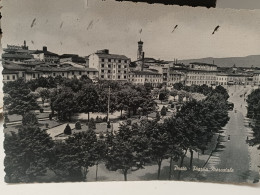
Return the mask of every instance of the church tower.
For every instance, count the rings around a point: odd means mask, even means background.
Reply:
[[[143,56],[143,43],[140,38],[140,41],[138,43],[138,47],[137,56],[137,60],[141,60]]]

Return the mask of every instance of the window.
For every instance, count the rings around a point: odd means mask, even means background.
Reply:
[[[108,73],[111,73],[111,70],[108,70]]]
[[[15,80],[15,75],[13,75],[13,80]]]
[[[127,63],[127,60],[123,61],[126,63]]]
[[[104,62],[104,59],[101,59],[102,62]]]
[[[109,63],[108,68],[111,68],[111,65]]]
[[[35,78],[35,74],[33,72],[33,78]]]
[[[120,77],[122,76],[118,76],[118,79],[122,78]]]
[[[124,74],[128,73],[126,72],[128,71],[124,71]]]
[[[82,73],[83,72],[79,71],[79,75],[82,75]]]
[[[62,76],[64,76],[64,73],[62,73]]]
[[[56,73],[53,73],[53,76],[56,76]]]
[[[40,74],[38,74],[38,78],[40,78]]]
[[[108,62],[111,62],[111,59],[108,59]]]
[[[112,78],[110,76],[110,75],[108,75],[108,79]]]
[[[125,68],[127,68],[126,64],[124,67]]]
[[[119,63],[121,63],[121,60],[118,60]]]
[[[10,78],[11,77],[7,76],[7,80],[10,80]]]
[[[104,68],[104,64],[101,64],[101,67]]]
[[[72,71],[72,75],[74,75],[74,71]]]
[[[118,65],[118,68],[121,68],[121,65]]]
[[[120,69],[119,71],[118,69],[118,73],[121,73]]]
[[[104,73],[104,70],[101,70],[101,73]]]
[[[25,77],[25,73],[22,73],[22,77]]]
[[[101,78],[104,78],[104,75],[101,75]]]
[[[124,79],[126,79],[126,76],[124,76]]]
[[[87,71],[87,75],[88,74],[91,72]]]

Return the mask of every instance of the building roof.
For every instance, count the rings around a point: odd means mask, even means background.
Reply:
[[[194,71],[195,72],[220,72],[217,70],[208,70],[194,69],[188,68],[187,71],[190,72]]]
[[[12,70],[23,71],[31,69],[23,66],[24,65],[19,65],[12,62],[5,61],[4,65],[3,63],[3,68],[5,69]]]
[[[126,60],[131,59],[129,58],[124,55],[113,54],[99,53],[94,53],[97,55],[101,58],[117,59],[125,59]]]
[[[7,53],[3,53],[2,56],[2,58],[8,58],[23,59],[31,59],[34,57],[32,55],[26,54],[19,54]]]
[[[138,75],[163,75],[161,74],[156,72],[146,71],[132,71],[131,73]]]
[[[94,72],[98,72],[98,70],[94,68],[85,68],[86,71]]]
[[[3,69],[2,74],[17,74],[20,73],[14,70]]]
[[[218,65],[205,63],[197,62],[191,62],[190,64],[199,65],[203,65],[212,66],[216,66]]]
[[[59,57],[59,55],[58,54],[47,51],[39,50],[37,50],[32,53],[34,54],[39,54],[44,53],[46,55],[54,56]]]

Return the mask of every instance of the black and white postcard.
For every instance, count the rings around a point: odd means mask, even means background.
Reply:
[[[252,0],[245,4],[236,4],[231,0],[184,1],[114,0],[43,0],[14,0],[2,2],[1,41],[3,50],[1,55],[3,90],[4,161],[5,183],[91,182],[128,181],[156,181],[160,180],[226,183],[258,183],[260,163],[260,20],[260,6]]]

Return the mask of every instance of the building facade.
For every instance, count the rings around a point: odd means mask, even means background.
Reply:
[[[99,79],[104,80],[109,80],[126,81],[128,80],[128,76],[129,70],[130,59],[123,55],[111,54],[110,55],[109,50],[104,49],[106,50],[101,50],[89,56],[89,68],[94,68],[98,70],[99,75]]]
[[[190,63],[187,70],[187,78],[186,85],[201,85],[205,84],[209,86],[217,84],[216,83],[216,76],[218,72],[217,70],[217,66],[213,64],[209,64],[203,63],[193,62],[195,63]]]
[[[163,83],[163,78],[162,74],[156,72],[146,71],[131,71],[133,72],[129,73],[129,77],[128,81],[136,85],[145,85],[143,84],[147,83],[151,84],[154,87],[158,87],[159,85]]]

